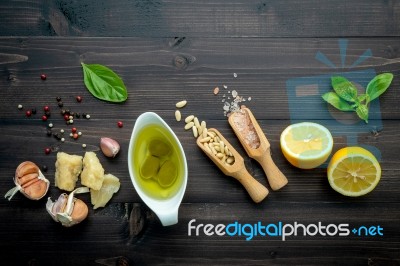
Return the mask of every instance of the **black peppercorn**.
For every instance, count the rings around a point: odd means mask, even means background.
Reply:
[[[46,131],[47,136],[51,136],[52,134],[52,130],[51,129],[47,129],[47,133]]]
[[[36,114],[37,113],[36,108],[32,108],[31,111],[32,114]]]
[[[60,108],[63,107],[63,103],[64,102],[60,101],[59,100],[58,105]]]
[[[45,111],[45,115],[46,117],[50,117],[51,114],[50,111]]]
[[[62,109],[61,111],[61,115],[65,115],[66,113],[65,109]]]
[[[56,97],[56,99],[59,103],[61,101],[61,97]]]
[[[86,117],[86,113],[82,113],[82,117]]]
[[[46,165],[43,165],[42,167],[42,171],[45,172],[47,172],[48,168]]]
[[[69,115],[70,114],[70,110],[68,109],[67,109],[64,111],[66,112],[64,113]]]
[[[80,118],[81,114],[79,113],[75,113],[75,117],[78,118]]]

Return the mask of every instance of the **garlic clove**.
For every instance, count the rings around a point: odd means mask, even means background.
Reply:
[[[6,193],[5,197],[9,200],[19,191],[26,197],[32,200],[38,200],[45,196],[49,189],[50,183],[41,172],[36,164],[30,161],[27,161],[20,163],[16,170],[14,178],[15,187]]]
[[[46,209],[55,222],[59,222],[66,227],[70,227],[81,222],[87,217],[88,213],[88,208],[86,204],[81,200],[74,197],[75,194],[85,193],[89,192],[89,188],[85,187],[81,187],[76,189],[68,195],[64,193],[60,195],[58,199],[54,203],[49,196],[46,206]]]
[[[114,158],[118,153],[120,149],[120,146],[118,142],[110,138],[104,137],[100,139],[100,147],[102,151],[105,156]]]

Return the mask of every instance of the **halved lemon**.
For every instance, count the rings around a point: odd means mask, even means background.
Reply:
[[[328,158],[332,150],[333,144],[333,139],[331,134],[327,128],[319,124],[310,122],[303,122],[290,125],[281,133],[280,142],[282,151],[286,159],[293,165],[299,168],[308,169],[316,168],[325,162]]]
[[[332,188],[343,195],[355,197],[365,195],[374,189],[379,182],[381,177],[381,168],[375,156],[366,149],[359,147],[347,147],[341,149],[334,154],[328,166],[327,173],[329,182]]]

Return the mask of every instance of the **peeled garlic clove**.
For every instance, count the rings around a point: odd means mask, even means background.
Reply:
[[[45,177],[40,170],[38,166],[34,163],[29,161],[25,161],[18,166],[16,170],[14,178],[14,182],[16,186],[10,190],[6,193],[5,197],[9,200],[19,191],[26,197],[32,200],[38,200],[42,198],[47,192],[49,188],[50,183]]]
[[[105,156],[114,158],[118,153],[120,149],[120,146],[118,142],[110,138],[104,137],[100,139],[100,147]]]
[[[58,199],[54,203],[49,196],[46,206],[46,209],[55,222],[59,222],[66,227],[70,227],[81,222],[87,217],[88,213],[88,208],[86,204],[81,200],[74,197],[75,194],[85,193],[89,192],[89,188],[85,187],[81,187],[76,189],[68,195],[65,193],[61,194]]]

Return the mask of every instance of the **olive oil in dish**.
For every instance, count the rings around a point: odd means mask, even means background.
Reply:
[[[142,128],[138,133],[136,146],[133,150],[133,162],[136,180],[141,190],[149,196],[160,200],[172,198],[179,190],[182,185],[184,169],[182,160],[179,155],[179,148],[170,132],[166,129],[156,124],[151,124]]]

